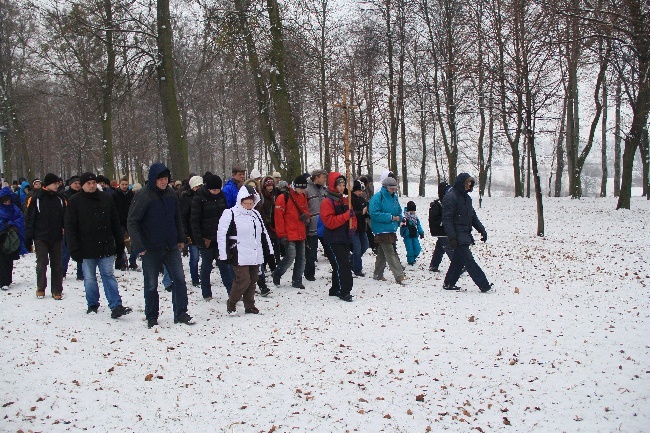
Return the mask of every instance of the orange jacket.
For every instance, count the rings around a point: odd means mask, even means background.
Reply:
[[[275,204],[274,217],[276,233],[279,239],[286,238],[290,241],[301,241],[305,240],[307,235],[306,224],[309,220],[310,216],[307,199],[305,194],[299,194],[291,187],[288,193],[280,194],[277,198]],[[301,214],[305,215],[301,221]]]

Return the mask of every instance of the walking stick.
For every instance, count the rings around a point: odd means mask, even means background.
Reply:
[[[352,193],[351,172],[351,165],[350,152],[349,139],[348,116],[348,109],[354,109],[358,106],[349,105],[347,104],[346,91],[344,88],[342,91],[342,104],[334,104],[335,107],[339,107],[343,109],[344,119],[344,133],[345,155],[346,176],[346,180],[348,192],[348,205],[349,209],[352,209],[352,201],[351,197]],[[352,218],[349,221],[349,227],[352,228]]]

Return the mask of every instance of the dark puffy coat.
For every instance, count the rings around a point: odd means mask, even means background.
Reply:
[[[367,230],[367,221],[369,218],[369,213],[363,214],[363,209],[368,207],[368,202],[363,193],[360,197],[353,193],[352,196],[352,204],[357,220],[357,233],[365,233]]]
[[[197,191],[192,200],[190,222],[194,244],[200,248],[206,248],[204,239],[210,239],[213,243],[217,242],[217,236],[218,224],[222,214],[228,207],[225,195],[221,191],[216,196],[211,194],[204,186]]]
[[[75,260],[103,258],[115,255],[117,250],[122,251],[124,247],[121,227],[115,204],[111,196],[102,191],[97,190],[93,193],[82,192],[75,194],[68,204],[65,216],[65,232],[66,240],[71,256]]]
[[[176,194],[170,185],[165,190],[161,190],[156,187],[156,180],[161,173],[168,170],[163,163],[155,163],[151,167],[149,172],[147,186],[135,194],[129,212],[127,223],[127,229],[131,239],[132,251],[139,253],[146,250],[159,250],[176,248],[178,244],[186,242],[186,238],[182,225],[179,203]]]
[[[33,240],[41,240],[50,242],[55,241],[62,240],[63,236],[63,230],[66,201],[59,193],[50,191],[45,189],[31,200],[27,209],[27,213],[25,225],[25,237],[28,244]]]
[[[475,243],[471,233],[473,227],[482,234],[486,230],[478,218],[472,205],[472,199],[465,190],[465,180],[472,176],[466,173],[460,173],[453,186],[445,195],[443,201],[443,215],[442,220],[445,231],[450,240],[456,239],[459,245],[469,245]]]
[[[196,192],[190,188],[181,192],[180,197],[180,208],[183,227],[186,236],[191,239],[192,243],[196,243],[196,240],[193,235],[190,221],[191,217],[191,209],[194,197],[196,196]]]
[[[274,215],[275,204],[276,198],[275,191],[273,191],[269,194],[264,188],[263,192],[262,209],[259,211],[261,215],[266,228],[271,239],[277,239],[277,235],[276,233],[273,213]]]
[[[127,224],[128,214],[134,195],[133,191],[129,189],[125,192],[118,188],[112,196],[116,207],[120,223],[122,227],[126,228]]]
[[[81,190],[82,189],[78,190],[78,191],[71,188],[68,188],[61,193],[64,198],[68,201],[76,194],[80,192]]]

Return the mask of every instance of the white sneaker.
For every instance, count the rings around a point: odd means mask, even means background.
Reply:
[[[5,291],[9,290],[9,286],[5,286],[7,285],[3,286],[2,285],[1,290]]]

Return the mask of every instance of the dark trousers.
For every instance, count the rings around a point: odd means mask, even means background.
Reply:
[[[480,288],[488,287],[489,283],[484,273],[480,267],[475,261],[471,252],[469,245],[458,245],[453,254],[449,268],[445,277],[444,284],[447,286],[454,286],[460,277],[464,266],[475,284]]]
[[[307,236],[305,246],[305,265],[304,274],[305,278],[310,279],[315,279],[315,264],[317,260],[318,243],[320,238],[320,241],[323,246],[326,257],[328,253],[326,249],[322,239],[317,236]]]
[[[449,243],[448,237],[442,236],[443,237],[438,237],[430,265],[431,268],[438,268],[445,254],[445,252],[451,261],[454,251],[451,247]]]
[[[332,267],[332,285],[329,291],[330,296],[339,296],[343,297],[350,294],[353,286],[352,267],[349,259],[350,245],[346,243],[332,243],[325,246],[328,250],[328,258]]]
[[[70,259],[71,259],[70,254],[66,241],[64,236],[62,243],[61,261],[62,269],[62,276],[64,277],[66,276]],[[77,279],[83,279],[82,262],[84,261],[77,261],[77,268],[76,275]]]
[[[47,286],[47,267],[49,264],[51,273],[51,280],[50,285],[52,294],[61,294],[63,289],[62,284],[63,277],[62,268],[62,240],[52,241],[34,240],[34,246],[36,255],[37,279],[37,291],[44,292]]]
[[[244,308],[246,309],[254,307],[255,303],[254,297],[256,284],[258,279],[259,265],[243,266],[233,265],[234,274],[235,276],[229,296],[229,300],[230,304],[234,305],[243,297]]]
[[[218,260],[218,251],[217,242],[212,242],[210,248],[200,248],[199,251],[201,258],[201,276],[200,276],[202,295],[205,298],[212,297],[212,291],[210,277],[213,267],[213,262],[216,261],[221,277],[222,282],[225,287],[228,294],[230,294],[234,278],[234,274],[232,265]]]
[[[173,282],[172,287],[172,300],[174,315],[174,319],[179,318],[182,314],[187,312],[188,299],[186,282],[182,264],[181,252],[177,247],[163,250],[148,250],[142,257],[142,264],[144,280],[145,315],[147,319],[158,318],[159,313],[158,277],[163,264],[166,267]]]
[[[0,287],[9,286],[12,282],[13,264],[14,260],[10,256],[0,253]]]

